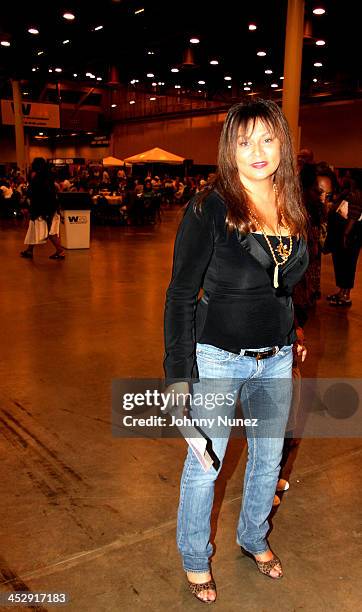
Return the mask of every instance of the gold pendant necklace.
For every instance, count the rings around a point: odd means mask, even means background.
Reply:
[[[283,215],[281,215],[281,221],[288,231],[289,247],[288,247],[283,243],[280,226],[278,220],[278,233],[277,237],[279,241],[279,244],[275,251],[263,227],[249,207],[249,212],[254,222],[260,229],[269,247],[275,265],[273,279],[274,288],[279,288],[279,267],[285,264],[289,258],[292,252],[293,243],[292,242],[292,236],[289,227],[285,224]],[[276,186],[273,186],[275,193],[278,211],[279,211],[279,201]],[[275,252],[279,255],[282,261],[278,263]]]

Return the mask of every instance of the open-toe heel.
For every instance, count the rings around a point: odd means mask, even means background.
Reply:
[[[273,553],[273,558],[267,561],[263,561],[256,559],[254,555],[248,551],[241,547],[241,552],[246,556],[252,559],[256,564],[259,571],[263,574],[272,579],[277,580],[283,578],[282,568],[280,559]],[[280,566],[281,572],[278,576],[273,576],[270,572],[278,565]]]
[[[208,581],[204,583],[195,583],[190,581],[187,576],[188,585],[191,592],[200,602],[208,604],[213,604],[216,600],[216,584],[212,578]],[[207,591],[211,590],[215,592],[215,599],[211,600],[203,599],[199,596],[202,591]]]

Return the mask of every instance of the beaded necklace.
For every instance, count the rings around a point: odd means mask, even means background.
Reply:
[[[291,233],[289,227],[285,223],[283,215],[281,213],[281,222],[288,231],[289,247],[288,247],[283,243],[279,221],[278,220],[277,232],[277,236],[279,243],[276,249],[274,249],[263,227],[253,212],[249,207],[249,212],[254,222],[259,228],[265,239],[270,251],[275,264],[273,282],[275,288],[279,287],[278,277],[279,275],[279,267],[285,264],[291,255],[293,246]],[[275,194],[278,211],[279,211],[279,200],[276,186],[274,185],[273,187]],[[277,261],[276,252],[282,260],[283,261]]]

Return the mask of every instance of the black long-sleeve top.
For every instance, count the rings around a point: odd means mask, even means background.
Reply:
[[[286,264],[279,268],[279,289],[273,287],[274,264],[268,247],[263,236],[251,234],[242,235],[235,230],[229,233],[225,223],[226,205],[220,195],[214,190],[204,201],[201,213],[194,212],[194,200],[190,201],[178,230],[175,243],[172,278],[166,294],[165,317],[165,353],[164,366],[167,384],[179,380],[189,381],[198,376],[195,352],[196,342],[207,343],[231,352],[239,353],[241,349],[280,346],[293,343],[296,339],[293,306],[291,295],[293,286],[300,280],[308,265],[308,255],[305,240],[294,237],[292,253]],[[203,296],[198,300],[200,288],[204,290]]]

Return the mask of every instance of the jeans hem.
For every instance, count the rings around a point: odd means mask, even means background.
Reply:
[[[242,544],[240,544],[237,540],[237,544],[243,549],[253,555],[259,555],[269,551],[269,549],[268,545],[262,550],[254,551],[250,550]]]

